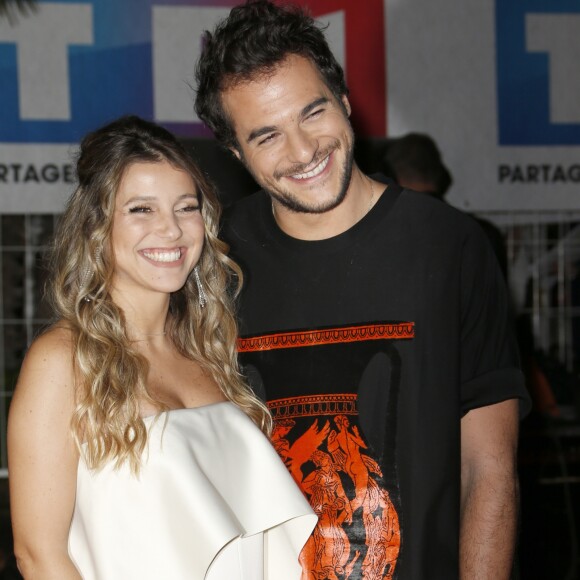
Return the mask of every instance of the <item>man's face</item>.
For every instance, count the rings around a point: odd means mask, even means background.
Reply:
[[[311,60],[295,55],[291,55],[269,75],[232,86],[222,94],[223,105],[233,124],[239,146],[234,152],[252,174],[257,182],[271,195],[274,201],[287,210],[304,213],[324,213],[338,206],[345,197],[350,183],[353,160],[353,134],[348,118],[350,106],[346,96],[340,102],[335,98]]]

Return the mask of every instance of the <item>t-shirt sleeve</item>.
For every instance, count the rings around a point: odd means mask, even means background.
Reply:
[[[519,367],[519,357],[507,289],[496,257],[486,237],[477,224],[473,223],[466,235],[462,250],[461,265],[461,404],[462,415],[466,414],[469,410],[518,397],[520,403],[520,416],[526,415],[531,406],[523,375]]]

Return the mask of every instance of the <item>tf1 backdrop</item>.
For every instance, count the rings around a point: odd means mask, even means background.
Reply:
[[[415,131],[429,133],[438,143],[455,179],[448,201],[469,211],[574,210],[579,208],[580,156],[580,76],[576,70],[580,55],[580,3],[576,0],[440,0],[426,3],[421,0],[297,0],[325,25],[331,46],[346,71],[357,134],[364,138],[383,138]],[[202,33],[227,13],[235,1],[227,0],[39,0],[37,10],[12,22],[0,19],[0,213],[58,213],[74,182],[72,170],[76,145],[84,133],[122,114],[134,113],[159,122],[183,138],[206,138],[210,135],[193,113],[194,65],[200,50]]]

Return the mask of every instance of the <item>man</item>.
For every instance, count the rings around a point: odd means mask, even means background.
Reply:
[[[399,579],[508,578],[512,563],[517,507],[516,453],[518,400],[527,401],[508,323],[506,292],[489,246],[474,222],[441,203],[377,177],[364,176],[353,161],[353,133],[348,119],[351,111],[343,73],[315,22],[295,7],[281,8],[262,0],[235,7],[206,39],[197,72],[196,112],[252,174],[263,190],[235,205],[223,232],[245,274],[240,306],[240,356],[252,384],[266,397],[275,421],[273,441],[319,517],[319,524],[301,554],[304,577],[314,579]]]

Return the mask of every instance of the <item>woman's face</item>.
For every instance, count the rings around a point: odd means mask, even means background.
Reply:
[[[180,289],[200,257],[204,241],[204,224],[200,210],[200,203],[196,186],[188,173],[173,166],[165,160],[160,162],[140,162],[132,164],[125,170],[116,195],[112,234],[112,247],[115,263],[113,278],[113,291],[131,297],[143,292],[171,293]]]

